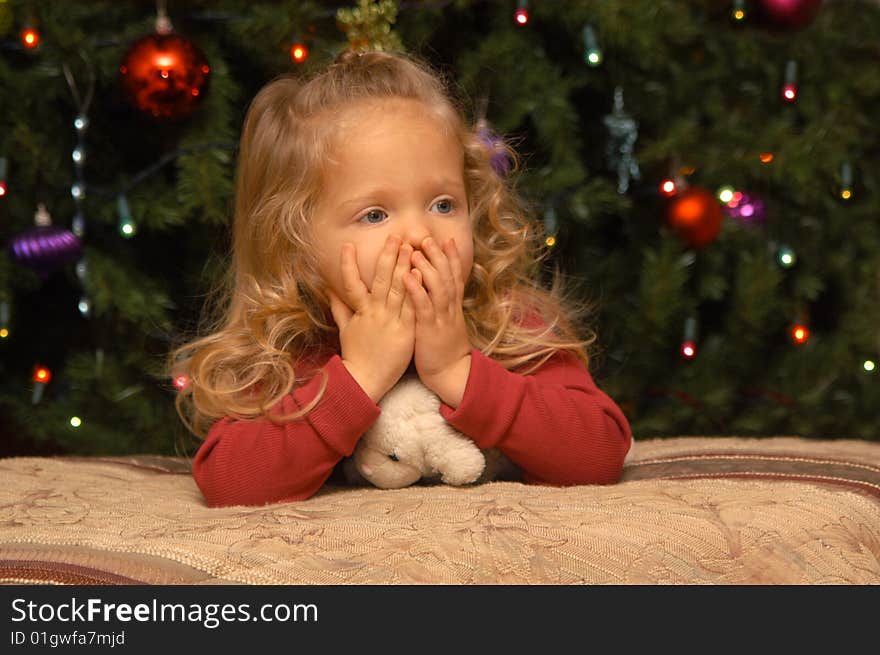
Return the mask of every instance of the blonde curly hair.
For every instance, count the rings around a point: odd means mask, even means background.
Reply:
[[[187,375],[188,384],[176,394],[176,409],[186,427],[203,440],[213,421],[227,415],[242,419],[262,417],[279,424],[305,415],[320,401],[326,387],[326,374],[318,395],[298,413],[281,416],[269,412],[298,383],[293,364],[338,340],[338,330],[329,311],[329,300],[318,271],[309,219],[318,203],[327,155],[332,146],[336,120],[351,102],[400,97],[420,100],[444,120],[464,149],[464,173],[474,241],[473,269],[464,289],[463,311],[472,345],[510,370],[532,373],[558,351],[571,351],[587,366],[590,360],[585,348],[596,340],[593,330],[582,340],[575,328],[592,307],[576,299],[555,266],[549,290],[539,280],[542,260],[547,256],[542,222],[531,219],[527,205],[491,166],[492,150],[480,136],[477,123],[467,126],[462,107],[442,74],[411,54],[396,52],[342,53],[332,64],[306,78],[286,74],[271,81],[256,94],[244,120],[237,163],[231,261],[209,294],[198,336],[169,351],[167,362],[169,376]],[[520,170],[521,159],[508,141],[498,145],[511,161],[511,173]],[[525,319],[538,315],[543,325]]]

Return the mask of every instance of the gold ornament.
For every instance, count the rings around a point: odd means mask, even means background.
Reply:
[[[376,3],[372,0],[358,0],[358,6],[350,9],[343,8],[338,10],[336,15],[337,27],[346,33],[349,43],[349,47],[355,52],[404,50],[398,34],[392,31],[391,25],[395,23],[398,9],[396,0],[380,0]]]

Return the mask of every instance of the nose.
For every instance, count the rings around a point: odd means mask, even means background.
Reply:
[[[404,243],[409,243],[414,250],[421,250],[424,239],[432,235],[428,223],[428,219],[420,216],[408,215],[397,224],[395,232],[401,237]]]

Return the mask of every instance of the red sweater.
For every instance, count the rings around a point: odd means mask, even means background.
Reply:
[[[570,353],[560,351],[530,376],[510,371],[476,349],[471,349],[471,366],[462,401],[456,409],[441,402],[440,413],[447,421],[483,449],[496,447],[522,469],[524,483],[553,485],[608,484],[618,482],[632,439],[629,422],[616,404],[596,386],[583,363]],[[317,359],[329,375],[323,398],[305,417],[278,426],[264,418],[247,420],[219,419],[212,427],[194,459],[193,475],[209,506],[254,505],[310,498],[325,482],[345,455],[350,457],[360,437],[373,425],[381,411],[346,369],[337,353]],[[318,371],[311,378],[282,399],[271,412],[295,413],[317,395],[322,380]]]

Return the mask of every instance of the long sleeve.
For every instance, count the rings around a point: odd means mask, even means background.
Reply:
[[[277,426],[267,419],[237,420],[225,417],[215,422],[193,460],[193,476],[210,507],[237,505],[262,505],[266,503],[307,499],[322,486],[342,457],[351,455],[359,439],[376,421],[381,411],[346,369],[339,355],[334,353],[323,366],[329,376],[322,400],[304,417]],[[296,413],[316,396],[322,382],[322,375],[317,371],[308,382],[296,388],[271,409],[273,414]]]
[[[632,435],[628,421],[613,400],[597,388],[584,364],[571,353],[560,351],[532,374],[524,375],[508,370],[476,349],[471,350],[471,366],[461,403],[455,409],[441,402],[440,413],[451,425],[470,438],[482,449],[496,447],[523,470],[523,480],[527,483],[552,485],[609,484],[619,481],[625,457],[631,447]]]

